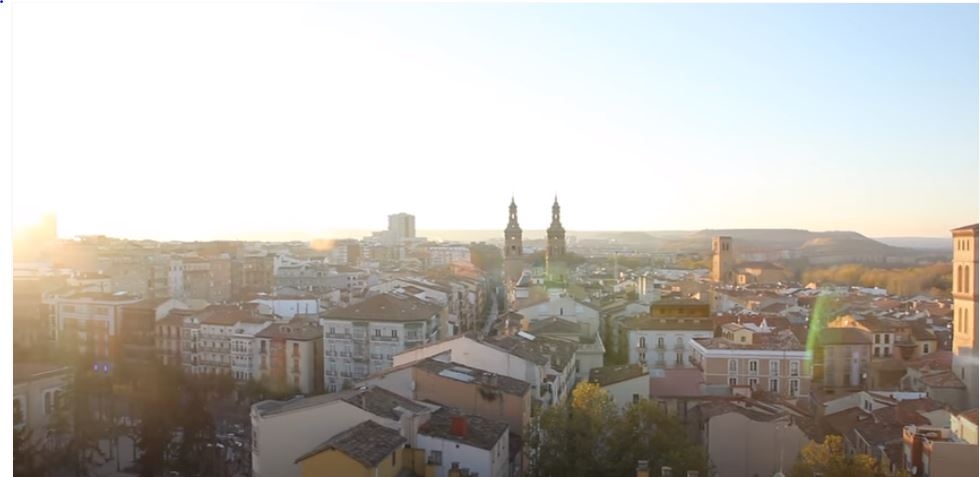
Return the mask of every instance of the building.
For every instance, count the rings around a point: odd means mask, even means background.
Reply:
[[[735,283],[734,268],[735,262],[734,253],[732,249],[732,238],[728,236],[718,236],[713,238],[712,243],[712,271],[711,278],[715,283],[728,284],[730,285]]]
[[[372,374],[393,366],[393,357],[406,349],[426,344],[439,339],[446,325],[443,321],[442,307],[410,296],[385,293],[371,297],[360,303],[346,307],[329,310],[321,315],[325,350],[324,381],[327,392],[338,391]]]
[[[624,408],[640,400],[649,398],[650,392],[650,375],[648,370],[644,365],[636,364],[629,364],[625,365],[608,366],[592,369],[589,374],[589,382],[596,384],[608,393],[618,407]]]
[[[472,263],[470,250],[468,246],[462,245],[439,245],[427,247],[427,251],[429,255],[428,266],[433,268],[449,266],[453,264],[462,263],[468,264]]]
[[[318,324],[296,319],[288,323],[272,323],[257,332],[252,347],[256,364],[254,379],[270,381],[274,385],[293,388],[304,394],[310,394],[322,391],[324,387],[323,358],[323,330]]]
[[[15,430],[25,427],[30,430],[32,441],[36,444],[43,443],[49,427],[53,423],[62,398],[66,394],[72,371],[67,367],[55,365],[22,363],[13,365],[13,423]]]
[[[509,218],[507,226],[504,232],[505,236],[504,255],[504,264],[505,282],[515,285],[523,275],[524,268],[523,253],[523,241],[522,230],[518,222],[517,207],[512,196],[512,201],[509,207]]]
[[[405,213],[396,213],[388,216],[388,232],[391,243],[396,245],[407,239],[416,239],[415,216]]]
[[[471,415],[467,415],[450,408],[444,407],[432,413],[430,418],[419,427],[417,446],[429,451],[429,462],[437,466],[436,477],[448,477],[451,468],[458,468],[462,465],[481,476],[498,477],[509,477],[512,473],[508,427],[506,423]]]
[[[357,386],[378,386],[410,399],[424,402],[428,401],[455,408],[465,413],[507,423],[511,432],[522,437],[529,428],[531,416],[531,385],[525,381],[448,361],[448,355],[438,355],[376,373],[361,382]]]
[[[970,400],[969,407],[973,408],[978,406],[978,363],[980,340],[978,336],[978,313],[980,309],[978,305],[978,246],[980,242],[978,236],[979,224],[953,229],[953,284],[952,288],[954,317],[953,324],[953,350],[954,354],[953,371],[966,386]]]
[[[628,351],[628,362],[632,364],[644,364],[652,368],[681,367],[690,367],[691,346],[690,341],[695,338],[711,338],[714,334],[715,324],[710,315],[710,306],[697,300],[675,299],[657,301],[651,305],[649,314],[631,317],[619,322],[619,338],[621,343]]]
[[[761,403],[754,402],[748,407],[744,401],[710,401],[697,406],[693,415],[697,416],[701,428],[700,435],[701,442],[718,477],[775,476],[780,472],[787,473],[793,468],[800,450],[811,442],[795,416],[779,412]]]
[[[292,319],[299,314],[309,315],[310,314],[315,315],[319,313],[320,309],[319,301],[316,297],[307,295],[287,296],[283,296],[263,294],[258,294],[248,302],[260,305],[260,309],[264,313],[280,318],[288,320]]]
[[[568,276],[568,272],[566,258],[566,242],[565,231],[560,219],[560,207],[556,196],[552,207],[551,222],[547,231],[547,246],[545,259],[546,269],[545,271],[548,281],[566,283]]]
[[[722,326],[722,337],[692,339],[692,362],[702,371],[704,385],[711,388],[747,389],[751,392],[764,391],[791,398],[809,395],[812,376],[806,348],[790,330],[775,330],[768,327],[763,320],[762,326],[750,324],[728,323]]]
[[[870,333],[857,328],[824,328],[818,332],[813,352],[813,380],[815,385],[819,385],[823,390],[844,390],[853,391],[865,389],[868,383],[868,375],[871,358],[872,338]]]
[[[738,285],[765,284],[774,284],[785,281],[789,275],[785,269],[769,262],[742,262],[737,265],[736,270],[736,281]]]
[[[123,292],[113,293],[83,292],[69,294],[65,296],[49,296],[45,300],[52,310],[56,340],[59,347],[71,353],[108,366],[119,358],[119,337],[123,306],[141,302],[141,297],[128,295]]]
[[[151,367],[157,358],[158,352],[157,347],[158,339],[157,322],[170,314],[172,310],[180,310],[187,309],[187,305],[177,300],[168,298],[147,298],[134,303],[124,305],[120,307],[121,311],[117,334],[118,340],[119,362],[126,370],[130,377],[137,378]]]
[[[955,434],[948,427],[934,426],[922,426],[910,425],[904,427],[903,436],[903,460],[905,470],[915,477],[937,476],[964,477],[972,477],[978,475],[978,446],[965,441]]]
[[[345,476],[356,477],[394,477],[405,475],[400,473],[405,467],[403,460],[403,449],[407,441],[398,430],[382,426],[369,419],[328,439],[310,451],[298,457],[294,462],[300,466],[300,476],[305,477]]]
[[[377,387],[371,387],[364,389],[352,390],[284,401],[263,401],[252,405],[250,414],[252,433],[252,476],[296,477],[300,475],[300,467],[297,463],[298,458],[308,453],[308,449],[368,420],[397,431],[406,438],[408,444],[417,448],[415,432],[432,412],[431,408]]]
[[[273,325],[273,321],[255,321],[249,320],[236,323],[230,336],[231,374],[233,378],[240,382],[246,382],[260,379],[259,370],[259,356],[256,335],[267,327]]]
[[[403,351],[394,357],[393,364],[397,367],[438,355],[444,356],[443,360],[460,363],[473,368],[527,382],[531,387],[532,406],[548,407],[561,402],[569,395],[575,383],[576,345],[567,341],[535,336],[522,332],[515,336],[478,337],[476,333],[467,333]]]

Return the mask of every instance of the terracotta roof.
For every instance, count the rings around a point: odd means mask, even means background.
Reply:
[[[332,437],[309,452],[297,458],[295,464],[328,450],[336,450],[357,461],[368,468],[374,468],[408,441],[397,431],[368,420],[357,425]]]
[[[806,348],[797,338],[793,332],[789,330],[782,330],[769,333],[754,333],[752,339],[753,343],[740,343],[732,341],[726,338],[717,337],[713,338],[695,338],[694,341],[707,349],[746,350],[770,350],[793,351],[804,351]]]
[[[420,426],[419,434],[435,437],[460,443],[486,450],[491,450],[509,429],[507,424],[502,422],[488,419],[473,415],[464,415],[454,408],[444,407],[432,414],[429,420]],[[466,431],[461,435],[454,434],[452,429],[453,417],[462,417],[466,422]]]
[[[965,386],[961,380],[951,370],[945,370],[937,372],[922,375],[920,381],[931,388],[965,388]]]
[[[301,341],[317,340],[323,337],[323,330],[318,324],[306,323],[293,321],[288,323],[277,323],[269,325],[255,335],[256,338],[282,339]]]
[[[633,379],[648,376],[648,371],[642,366],[638,364],[626,364],[628,365],[608,366],[591,369],[589,375],[589,382],[597,384],[600,386],[606,386]]]
[[[555,370],[562,370],[569,364],[575,355],[577,346],[572,343],[543,336],[537,336],[532,340],[517,336],[494,336],[484,338],[482,342],[498,347],[515,356],[543,365],[549,362]]]
[[[974,408],[976,409],[965,411],[959,414],[961,416],[965,418],[975,425],[979,424],[978,423],[978,409]]]
[[[321,316],[326,319],[357,321],[386,321],[401,322],[424,321],[440,313],[441,307],[435,304],[429,303],[411,296],[403,296],[386,293],[373,296],[359,303],[343,308],[337,308],[324,312]]]
[[[662,370],[663,376],[652,375],[650,381],[650,397],[666,397],[697,396],[702,394],[701,386],[703,383],[703,376],[700,370],[693,368],[670,368]]]

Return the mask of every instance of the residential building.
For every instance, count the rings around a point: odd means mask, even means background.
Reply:
[[[412,239],[416,238],[415,219],[413,215],[405,213],[396,213],[388,216],[388,233],[392,244],[398,244],[407,239]]]
[[[394,356],[393,365],[400,366],[438,355],[445,355],[444,359],[488,372],[524,381],[531,385],[532,406],[548,407],[561,402],[569,395],[575,383],[576,345],[567,341],[536,336],[522,332],[515,336],[496,336],[479,338],[476,333],[468,333],[406,350]]]
[[[598,307],[590,303],[576,299],[563,291],[552,289],[546,297],[518,301],[514,308],[515,312],[522,315],[532,324],[536,321],[556,317],[576,323],[580,327],[579,334],[586,336],[590,336],[600,331],[600,313]]]
[[[231,376],[241,383],[260,379],[258,372],[260,355],[257,350],[258,346],[256,335],[267,327],[273,325],[272,321],[249,321],[237,322],[230,336],[231,356]],[[316,353],[314,360],[319,358],[319,353]]]
[[[71,378],[71,370],[67,367],[56,365],[29,363],[13,364],[13,424],[15,429],[26,427],[30,430],[33,443],[43,445],[49,426],[53,424],[62,399],[66,392]]]
[[[392,367],[394,356],[406,349],[426,344],[438,339],[444,327],[442,307],[410,296],[385,293],[371,297],[360,303],[343,308],[335,308],[320,315],[324,336],[324,383],[328,392],[337,391],[376,372]]]
[[[642,364],[628,364],[595,368],[590,371],[589,382],[596,384],[609,394],[617,406],[624,408],[642,399],[648,399],[650,395],[650,375],[648,369]]]
[[[167,316],[155,322],[156,334],[156,346],[157,356],[161,363],[167,366],[181,366],[181,360],[183,348],[181,335],[185,319],[192,315],[194,311],[179,309],[172,309]]]
[[[378,386],[413,400],[432,402],[458,409],[465,413],[507,423],[512,433],[523,437],[530,424],[531,414],[531,386],[527,382],[507,376],[489,372],[461,364],[447,361],[449,352],[376,373],[356,385]]]
[[[443,267],[456,263],[472,263],[470,250],[468,246],[464,245],[448,245],[431,246],[427,248],[429,259],[428,265],[432,268]]]
[[[711,338],[714,334],[715,325],[710,315],[709,305],[696,300],[668,299],[653,303],[650,307],[650,314],[627,318],[619,323],[619,338],[628,351],[628,362],[632,364],[645,364],[650,368],[691,367],[691,340],[697,338]]]
[[[398,430],[383,426],[370,420],[366,420],[330,438],[296,459],[295,463],[300,466],[300,477],[326,477],[330,476],[345,477],[399,477],[405,468],[403,456],[409,449],[403,449],[407,441]]]
[[[693,414],[700,425],[700,440],[718,477],[771,476],[789,473],[795,464],[800,450],[812,441],[801,427],[799,417],[779,412],[759,402],[752,402],[750,407],[745,401],[716,401],[701,403]]]
[[[119,362],[128,369],[131,376],[137,377],[151,366],[157,358],[157,322],[169,315],[172,310],[186,309],[187,305],[177,300],[169,298],[148,298],[137,302],[121,306],[117,333],[118,339]]]
[[[287,320],[293,319],[298,314],[318,314],[320,310],[319,300],[315,297],[306,295],[290,296],[283,296],[264,294],[257,294],[248,302],[260,305],[260,309],[265,313]]]
[[[274,269],[275,256],[270,254],[259,253],[255,254],[242,255],[232,260],[231,265],[231,288],[232,300],[245,300],[259,293],[272,293],[275,281],[274,276]]]
[[[950,429],[958,438],[970,444],[974,445],[978,445],[978,409],[968,411],[960,413],[950,417]]]
[[[691,340],[692,351],[691,360],[703,374],[703,381],[708,388],[730,388],[733,392],[742,387],[754,391],[766,391],[786,397],[797,398],[809,394],[812,375],[806,348],[790,330],[776,330],[769,328],[764,321],[762,325],[729,323],[722,326],[722,336],[715,338],[696,338]]]
[[[953,350],[954,354],[953,371],[966,386],[970,408],[977,408],[980,391],[978,381],[978,359],[980,359],[980,338],[977,333],[980,328],[980,294],[978,288],[978,253],[980,225],[974,224],[953,230],[953,283],[952,287],[953,301]]]
[[[815,345],[813,349],[813,381],[823,389],[846,390],[860,390],[865,388],[867,384],[872,342],[871,334],[858,328],[825,328],[818,332]]]
[[[471,415],[467,415],[451,408],[443,407],[432,413],[430,418],[418,428],[417,447],[424,449],[429,453],[429,462],[437,466],[436,477],[448,477],[451,469],[464,466],[480,476],[499,477],[509,477],[512,473],[508,427],[506,423]]]
[[[284,401],[263,401],[252,405],[251,412],[252,444],[252,476],[296,477],[300,475],[300,466],[296,461],[316,443],[323,442],[367,420],[398,431],[412,447],[417,447],[416,431],[421,423],[427,420],[433,409],[380,388],[370,387],[366,389],[352,390]]]
[[[946,477],[972,477],[978,475],[978,446],[962,440],[947,427],[910,425],[904,427],[903,436],[903,460],[905,470],[915,477],[939,476]]]
[[[115,293],[84,292],[69,294],[65,296],[49,296],[45,300],[53,312],[55,334],[57,343],[62,349],[107,365],[119,359],[119,345],[118,338],[123,306],[138,303],[142,298],[133,296],[121,292]]]
[[[305,394],[309,394],[322,391],[324,374],[323,330],[319,324],[305,321],[301,319],[296,319],[288,323],[272,323],[256,333],[252,349],[255,354],[256,367],[254,373],[254,378],[260,380],[267,379],[276,385],[292,387]]]

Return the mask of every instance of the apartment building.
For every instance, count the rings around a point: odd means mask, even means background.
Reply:
[[[286,323],[272,323],[256,333],[252,349],[255,354],[256,367],[254,374],[255,379],[270,381],[274,385],[291,387],[302,393],[309,394],[322,391],[324,374],[323,330],[318,324],[300,319],[296,319]]]
[[[261,331],[272,324],[272,320],[263,322],[238,322],[235,327],[230,337],[231,351],[231,374],[238,382],[246,382],[259,379],[256,370],[258,365],[256,340],[256,335]]]
[[[119,361],[127,366],[130,371],[137,375],[156,360],[158,352],[158,321],[166,317],[174,310],[182,310],[187,309],[187,305],[178,300],[167,298],[147,298],[131,304],[122,305],[118,333],[118,339]]]
[[[232,375],[232,336],[244,325],[249,324],[258,325],[271,321],[271,316],[257,314],[255,307],[247,307],[239,305],[213,305],[183,319],[180,332],[181,348],[181,365],[187,374],[221,374]]]
[[[469,247],[464,245],[440,245],[436,246],[431,246],[427,248],[429,256],[428,265],[433,268],[449,266],[454,263],[460,262],[467,263],[471,263],[471,253]]]
[[[978,475],[978,445],[969,443],[958,436],[949,428],[940,426],[922,426],[910,425],[903,428],[903,459],[904,469],[914,477],[927,477],[932,476],[941,477],[970,477]]]
[[[338,391],[374,373],[393,366],[393,357],[406,349],[423,345],[439,339],[441,331],[445,329],[443,307],[411,296],[386,293],[371,297],[360,303],[344,308],[338,308],[322,313],[320,322],[323,328],[325,385],[328,392]]]
[[[641,364],[653,368],[682,368],[691,366],[691,340],[699,338],[711,338],[714,334],[715,324],[710,315],[710,305],[696,300],[667,299],[655,302],[650,307],[650,314],[627,318],[619,323],[619,337],[621,345],[627,347],[629,364]]]
[[[61,398],[67,390],[71,375],[71,370],[67,367],[45,364],[13,364],[13,424],[15,429],[26,427],[30,430],[33,443],[42,443],[50,425],[54,423],[55,416]]]
[[[122,308],[127,305],[132,305],[141,301],[141,297],[129,295],[124,292],[111,293],[91,292],[80,292],[60,296],[50,295],[44,299],[52,311],[53,328],[58,345],[67,351],[107,364],[119,358],[119,345],[118,338],[122,316]]]
[[[766,391],[787,397],[795,398],[809,394],[812,377],[811,367],[805,347],[790,330],[777,330],[769,328],[764,321],[762,325],[732,323],[722,324],[722,337],[696,338],[691,341],[692,352],[691,362],[701,371],[706,388],[723,389],[727,387],[734,391],[741,388],[753,391]]]

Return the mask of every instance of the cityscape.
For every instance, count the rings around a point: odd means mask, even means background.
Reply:
[[[22,477],[972,477],[980,474],[980,274],[980,77],[978,5],[695,5],[389,4],[200,2],[69,5],[11,1],[0,5],[12,28],[11,270],[12,475]]]

